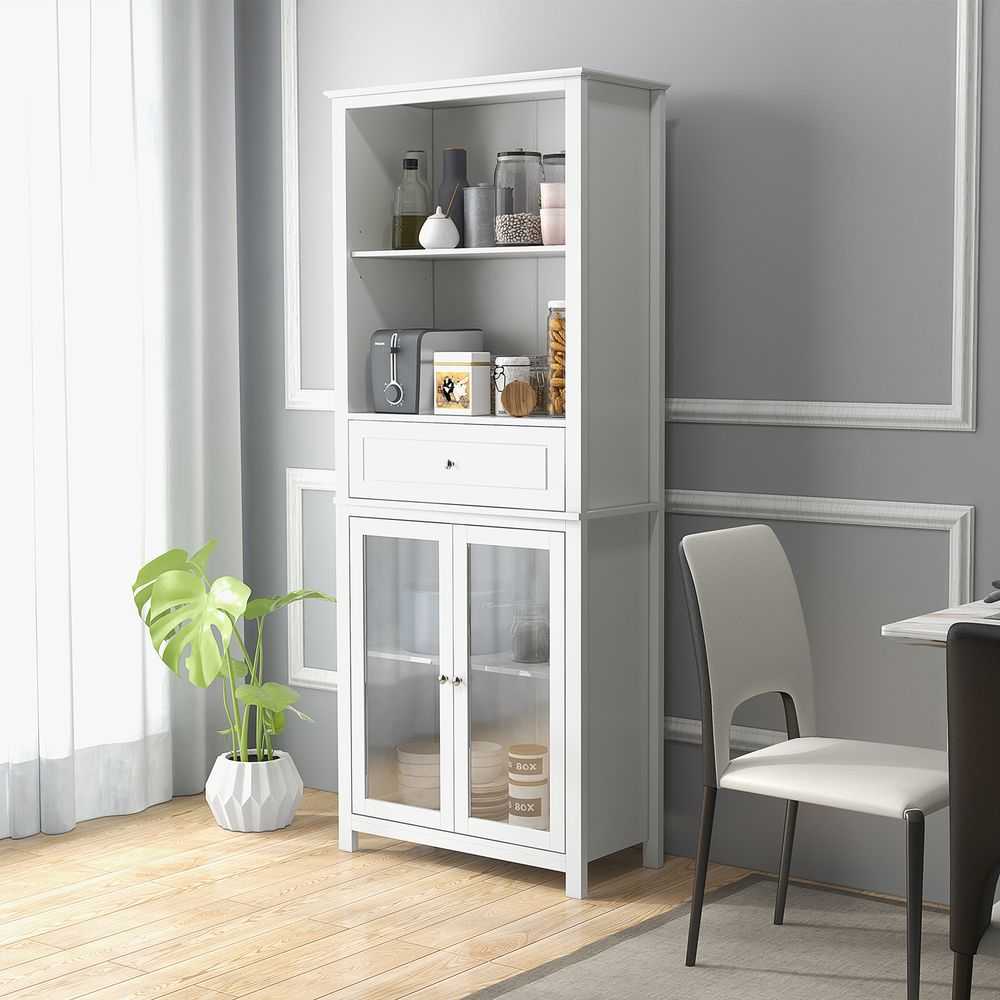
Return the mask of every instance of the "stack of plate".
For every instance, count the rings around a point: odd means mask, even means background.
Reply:
[[[473,817],[502,822],[507,821],[508,811],[508,789],[505,763],[504,748],[499,744],[486,741],[473,741],[471,745],[471,813]]]
[[[412,743],[401,745],[397,748],[397,777],[400,795],[400,800],[403,804],[436,810],[440,808],[440,750],[439,743]]]

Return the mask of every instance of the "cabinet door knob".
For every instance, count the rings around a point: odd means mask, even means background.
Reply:
[[[448,682],[448,677],[443,674],[438,677],[438,683],[443,686]]]
[[[457,677],[457,676],[452,679],[452,682],[453,686],[457,686],[461,684],[463,682],[462,681],[461,677]]]
[[[445,464],[445,468],[449,470],[454,468],[455,464],[452,459],[448,459]]]

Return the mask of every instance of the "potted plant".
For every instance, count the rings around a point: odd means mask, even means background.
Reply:
[[[282,828],[291,823],[302,797],[303,784],[291,756],[274,748],[273,741],[284,729],[287,710],[306,721],[313,721],[293,706],[301,696],[287,685],[264,681],[264,625],[268,615],[296,601],[312,598],[333,601],[332,597],[314,590],[298,590],[281,596],[251,599],[251,590],[244,582],[227,575],[212,581],[206,574],[207,561],[217,542],[211,541],[192,556],[182,549],[170,549],[141,568],[133,585],[133,599],[159,657],[179,677],[183,665],[190,683],[205,689],[218,679],[229,727],[221,732],[229,741],[229,750],[218,757],[206,783],[206,798],[219,825],[228,830],[258,832]],[[249,621],[256,625],[251,651],[245,625]]]

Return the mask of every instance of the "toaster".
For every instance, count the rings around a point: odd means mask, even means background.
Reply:
[[[482,329],[455,329],[409,328],[377,330],[372,334],[370,344],[370,372],[374,411],[392,413],[434,413],[433,360],[434,351],[482,351],[484,346],[484,335]]]

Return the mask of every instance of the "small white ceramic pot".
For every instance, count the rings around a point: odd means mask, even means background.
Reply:
[[[262,832],[284,828],[292,822],[302,797],[303,782],[291,757],[283,751],[274,751],[274,760],[241,762],[232,759],[230,754],[222,754],[217,758],[206,784],[206,799],[217,822],[224,829],[241,832]]]
[[[436,212],[425,220],[418,235],[418,239],[422,247],[430,250],[455,248],[461,239],[458,230],[452,219],[445,215],[440,206],[438,206]]]

